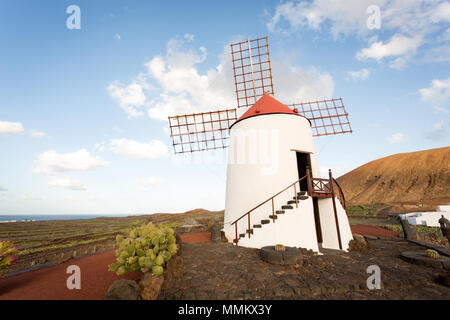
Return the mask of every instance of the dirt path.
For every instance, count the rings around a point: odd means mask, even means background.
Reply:
[[[369,235],[372,236],[386,237],[397,238],[400,233],[401,232],[396,232],[388,229],[376,226],[360,225],[351,225],[351,229],[353,234]]]
[[[211,240],[211,233],[209,232],[197,232],[193,233],[186,233],[181,235],[182,244],[183,243],[197,243],[210,242]]]
[[[94,300],[103,299],[108,288],[115,280],[124,278],[134,280],[139,279],[140,273],[131,273],[120,277],[109,271],[107,266],[115,261],[114,251],[106,252],[78,258],[74,259],[62,264],[24,273],[4,279],[0,279],[0,300],[27,300],[31,299],[35,300]],[[71,275],[66,273],[67,267],[71,265],[76,265],[80,267],[81,273],[81,290],[69,290],[66,285],[67,278]]]

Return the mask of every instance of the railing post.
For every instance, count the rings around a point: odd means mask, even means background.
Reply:
[[[238,240],[239,242],[238,237],[237,224],[235,221],[235,229],[236,243],[236,247],[238,244]]]
[[[274,198],[272,198],[272,213],[273,223],[275,223],[275,219],[274,204]]]
[[[294,183],[294,190],[295,196],[294,194],[296,204],[296,208],[298,208],[297,194],[296,187],[296,183]]]
[[[331,169],[329,169],[329,181],[330,189],[332,196],[332,200],[334,212],[336,227],[339,245],[339,247],[342,251],[342,245],[340,231],[337,213],[337,210],[336,205],[334,192],[332,183],[333,179],[332,176]]]
[[[251,238],[251,234],[250,221],[250,214],[248,214],[248,230],[249,238]]]

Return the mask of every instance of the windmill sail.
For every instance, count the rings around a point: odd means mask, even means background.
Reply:
[[[238,108],[243,107],[248,107],[252,105],[265,93],[273,95],[273,89],[271,68],[267,37],[231,44],[231,50],[237,101]]]
[[[301,103],[289,105],[295,111],[304,116],[310,120],[313,133],[315,137],[319,136],[340,134],[353,132],[348,118],[348,114],[343,103],[342,97],[338,99],[334,99],[317,101]]]
[[[229,132],[228,128],[237,120],[236,109],[228,109],[209,112],[183,115],[169,117],[169,126],[175,154],[207,150],[222,149],[228,147]]]

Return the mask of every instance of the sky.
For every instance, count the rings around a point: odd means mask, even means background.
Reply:
[[[448,146],[450,139],[450,2],[434,0],[374,0],[346,1],[324,0],[298,1],[127,1],[3,0],[0,6],[0,214],[89,214],[181,212],[196,208],[223,210],[225,201],[226,151],[210,151],[188,157],[174,156],[166,116],[236,107],[229,43],[268,36],[274,86],[275,98],[287,104],[326,98],[343,98],[354,133],[314,138],[322,173],[331,167],[336,177],[368,162],[388,155]]]

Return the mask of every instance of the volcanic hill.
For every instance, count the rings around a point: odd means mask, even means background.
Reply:
[[[380,203],[419,202],[441,204],[450,203],[450,147],[433,149],[407,153],[402,153],[389,156],[372,161],[349,172],[337,179],[344,191],[347,202],[351,204],[371,204]]]

